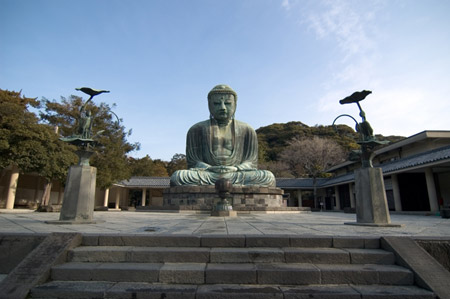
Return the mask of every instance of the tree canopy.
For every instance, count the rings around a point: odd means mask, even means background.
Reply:
[[[164,177],[168,176],[166,165],[167,162],[162,161],[158,159],[153,161],[147,154],[145,157],[137,159],[133,158],[129,158],[129,164],[131,168],[131,176],[155,176]]]
[[[169,175],[172,175],[175,171],[185,169],[187,169],[187,163],[186,156],[183,154],[178,153],[174,155],[171,160],[167,165],[167,171]]]
[[[4,169],[10,165],[14,165],[18,167],[21,173],[36,173],[50,181],[54,179],[64,182],[67,174],[68,167],[76,161],[76,155],[73,153],[74,147],[59,140],[58,136],[55,132],[55,128],[51,125],[39,123],[38,117],[32,112],[28,110],[30,107],[39,108],[39,103],[36,99],[23,97],[20,92],[0,90],[0,167]]]
[[[92,101],[87,104],[86,110],[90,111],[93,117],[93,135],[101,132],[96,139],[98,143],[94,144],[92,149],[97,153],[91,159],[90,164],[97,168],[97,185],[102,188],[107,188],[116,182],[124,179],[128,179],[131,175],[131,169],[128,161],[127,154],[132,151],[140,149],[138,143],[131,144],[127,141],[127,137],[131,135],[131,130],[125,132],[125,127],[121,125],[115,114],[111,112],[111,108],[108,104],[102,103],[97,105]],[[80,110],[84,102],[82,98],[73,95],[67,98],[62,97],[60,102],[48,100],[44,98],[42,102],[44,110],[40,112],[41,119],[47,123],[60,128],[61,135],[65,137],[74,135],[76,131]]]

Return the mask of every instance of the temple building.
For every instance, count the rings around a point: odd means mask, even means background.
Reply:
[[[375,156],[373,160],[374,167],[381,167],[383,171],[385,188],[390,211],[423,212],[435,214],[444,206],[450,206],[450,131],[423,131],[400,141],[390,144],[375,151]],[[276,186],[284,190],[284,204],[288,207],[309,207],[313,209],[354,211],[355,205],[354,178],[354,170],[362,166],[360,162],[347,161],[329,169],[328,172],[332,174],[331,178],[321,178],[314,180],[310,178],[276,178]],[[116,210],[159,210],[163,204],[163,193],[170,185],[170,177],[133,177],[128,180],[119,182],[106,190],[96,190],[96,208],[100,210],[105,208]],[[3,169],[0,179],[0,209],[24,208],[35,209],[43,192],[45,180],[34,174],[19,174],[15,168]],[[53,182],[50,203],[57,209],[61,204],[64,188],[57,182]],[[317,194],[314,201],[314,189]],[[17,180],[16,186],[12,183]]]

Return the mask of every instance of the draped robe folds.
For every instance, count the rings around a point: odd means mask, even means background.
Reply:
[[[275,179],[271,171],[257,170],[258,150],[258,144],[256,132],[248,124],[233,119],[231,124],[232,138],[232,150],[230,156],[215,156],[213,149],[213,138],[217,138],[218,134],[218,127],[213,118],[196,124],[190,128],[187,135],[186,150],[186,157],[189,170],[179,170],[174,173],[171,178],[171,186],[190,185],[214,185],[217,180],[221,178],[229,179],[233,184],[240,185],[275,186]],[[207,169],[212,166],[232,166],[237,168],[237,171],[233,171],[221,173],[214,172]]]

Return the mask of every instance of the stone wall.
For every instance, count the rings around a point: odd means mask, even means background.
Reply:
[[[239,211],[253,211],[276,210],[287,210],[286,206],[283,200],[283,190],[278,188],[270,187],[245,186],[241,187],[233,187],[228,201],[233,205],[233,209]],[[176,210],[211,210],[214,203],[220,200],[214,186],[176,186],[164,190],[163,197],[163,209]]]
[[[445,268],[450,271],[450,239],[443,239],[441,240],[416,240],[417,243],[423,248],[435,259]]]

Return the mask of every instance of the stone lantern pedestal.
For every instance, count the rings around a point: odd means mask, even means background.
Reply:
[[[89,165],[89,158],[94,152],[82,150],[76,151],[80,159],[79,164],[70,167],[66,183],[63,202],[59,221],[49,221],[46,223],[55,224],[90,224],[97,222],[93,220],[93,216],[95,201],[96,177],[97,169]]]
[[[355,223],[344,223],[350,225],[373,226],[380,227],[400,227],[403,225],[397,224],[392,224],[390,218],[387,202],[383,177],[381,168],[371,168],[362,168],[355,171],[356,210],[357,222]]]

